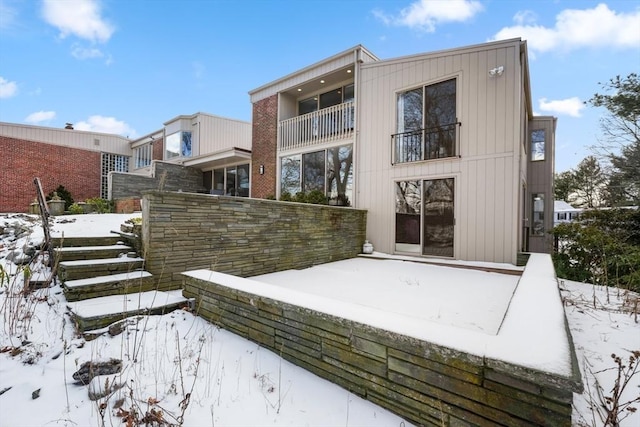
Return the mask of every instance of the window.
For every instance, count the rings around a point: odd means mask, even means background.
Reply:
[[[224,195],[245,197],[249,197],[249,190],[250,186],[249,175],[249,163],[225,168],[214,169],[213,173],[212,194],[219,195]]]
[[[313,97],[302,100],[298,102],[298,115],[302,115],[343,103],[349,102],[354,99],[354,84],[350,84],[345,86],[326,92],[320,94]]]
[[[118,172],[129,172],[129,157],[121,155],[106,153],[101,153],[101,184],[100,197],[104,199],[108,199],[108,174],[113,171]]]
[[[135,168],[142,168],[151,165],[153,147],[152,147],[151,143],[147,143],[134,149]]]
[[[544,222],[544,194],[540,193],[536,193],[532,195],[532,221],[531,234],[534,236],[543,236],[545,231]]]
[[[566,220],[567,218],[567,213],[565,212],[561,212],[559,213],[558,214],[558,220]]]
[[[531,130],[531,161],[541,161],[545,160],[545,133],[544,129],[540,129],[536,130]]]
[[[165,159],[170,159],[178,157],[192,157],[192,132],[180,131],[167,136],[165,142],[166,150]]]
[[[391,136],[394,147],[394,158],[393,163],[401,163],[450,157],[456,156],[456,131],[457,127],[456,100],[456,78],[400,93],[397,98],[397,133]]]
[[[330,204],[340,206],[351,206],[353,177],[352,164],[353,151],[351,144],[298,155],[287,156],[281,157],[280,186],[281,194],[288,193],[293,196],[299,192],[308,192],[316,190],[320,191],[327,195]]]

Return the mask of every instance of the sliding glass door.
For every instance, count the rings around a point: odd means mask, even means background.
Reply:
[[[454,186],[454,178],[441,179],[413,181],[404,181],[396,182],[395,228],[396,232],[395,250],[399,252],[414,253],[433,256],[454,257]]]

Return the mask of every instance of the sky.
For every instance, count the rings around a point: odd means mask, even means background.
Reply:
[[[505,0],[185,0],[0,0],[0,121],[58,128],[73,122],[75,129],[120,134],[134,139],[160,129],[165,122],[179,115],[203,112],[236,119],[251,121],[250,90],[361,43],[381,60],[517,37],[528,42],[534,114],[557,116],[556,172],[567,171],[593,152],[589,149],[602,138],[600,121],[606,110],[584,105],[611,78],[640,71],[640,1],[540,0],[533,1]]]

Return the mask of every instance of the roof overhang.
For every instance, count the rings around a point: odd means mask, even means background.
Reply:
[[[186,166],[198,168],[202,170],[210,170],[214,168],[237,163],[246,162],[251,160],[251,151],[249,150],[234,147],[232,148],[184,160],[182,164]]]

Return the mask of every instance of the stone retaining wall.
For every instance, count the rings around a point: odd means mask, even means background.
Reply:
[[[120,172],[110,172],[109,196],[111,200],[115,200],[136,198],[140,199],[145,191],[162,189],[166,191],[201,192],[205,192],[202,173],[199,169],[155,160],[151,163],[151,176]]]
[[[353,209],[267,200],[185,193],[152,191],[145,194],[142,201],[143,221],[142,235],[146,270],[159,279],[159,289],[178,289],[182,284],[181,272],[203,268],[244,277],[270,273],[283,270],[306,268],[318,264],[350,258],[360,253],[365,239],[366,211]]]
[[[580,377],[563,377],[463,352],[275,299],[245,289],[262,289],[269,285],[214,272],[202,270],[184,273],[184,296],[196,299],[196,314],[226,329],[258,343],[295,364],[337,384],[360,396],[392,411],[416,425],[451,426],[571,426],[573,391],[580,391]]]

